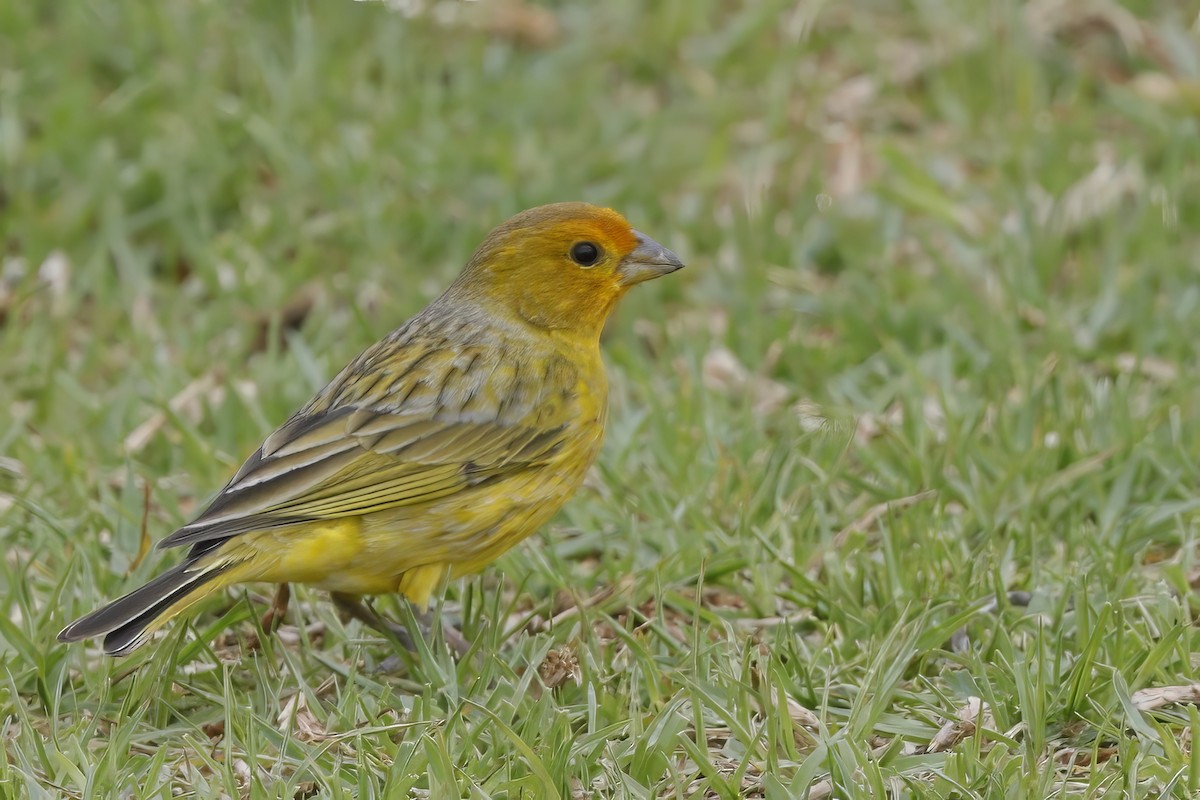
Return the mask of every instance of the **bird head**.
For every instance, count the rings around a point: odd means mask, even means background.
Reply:
[[[531,325],[598,340],[602,327],[620,297],[634,285],[673,272],[684,266],[679,257],[644,234],[633,229],[623,216],[612,210],[576,201],[535,207],[518,214],[492,231],[469,261],[454,287],[487,306],[512,312]]]

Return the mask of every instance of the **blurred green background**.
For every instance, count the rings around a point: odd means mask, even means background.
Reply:
[[[1194,3],[1016,0],[468,2],[89,2],[0,4],[0,723],[0,797],[396,797],[1114,797],[1194,794],[1200,787],[1193,691],[1197,663],[1197,317],[1200,307],[1200,23]],[[480,643],[478,659],[457,664],[436,645],[413,659],[338,616],[318,593],[302,592],[282,633],[251,648],[266,586],[228,596],[132,658],[115,662],[53,640],[65,621],[145,579],[174,556],[136,553],[186,520],[268,433],[352,357],[441,292],[490,228],[524,207],[571,198],[609,205],[683,256],[690,269],[632,292],[605,336],[614,393],[607,449],[588,487],[556,521],[477,579],[449,588],[444,613]]]

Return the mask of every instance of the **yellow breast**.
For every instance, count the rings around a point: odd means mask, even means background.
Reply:
[[[457,577],[479,571],[549,521],[578,489],[601,449],[607,412],[607,383],[597,351],[595,359],[588,359],[574,386],[566,433],[552,459],[424,504],[387,510],[362,516],[353,545],[344,549],[356,553],[350,564],[319,581],[319,585],[332,590],[368,593],[399,591],[415,604],[423,606],[444,576]],[[332,543],[330,533],[322,537]]]

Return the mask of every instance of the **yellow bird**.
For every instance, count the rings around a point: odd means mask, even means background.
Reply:
[[[423,610],[442,580],[475,573],[547,522],[578,488],[600,451],[606,419],[607,383],[599,346],[601,330],[619,298],[632,286],[683,267],[676,255],[635,229],[616,211],[581,203],[562,203],[527,209],[491,232],[447,291],[407,323],[359,355],[287,422],[269,436],[196,519],[167,536],[158,547],[188,547],[184,561],[123,597],[69,624],[57,638],[69,642],[103,635],[106,654],[126,655],[167,621],[231,584],[256,581],[279,583],[284,608],[288,582],[305,583],[329,591],[340,608],[376,627],[384,622],[359,600],[361,595],[398,592]]]

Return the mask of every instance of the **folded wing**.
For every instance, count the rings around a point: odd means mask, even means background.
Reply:
[[[347,408],[296,417],[271,434],[199,517],[162,540],[158,547],[203,545],[246,532],[272,529],[309,521],[358,515],[435,500],[511,472],[545,462],[562,446],[568,425],[557,415],[538,414],[535,424],[504,423],[497,420],[444,420],[428,414],[409,414],[363,408]]]

